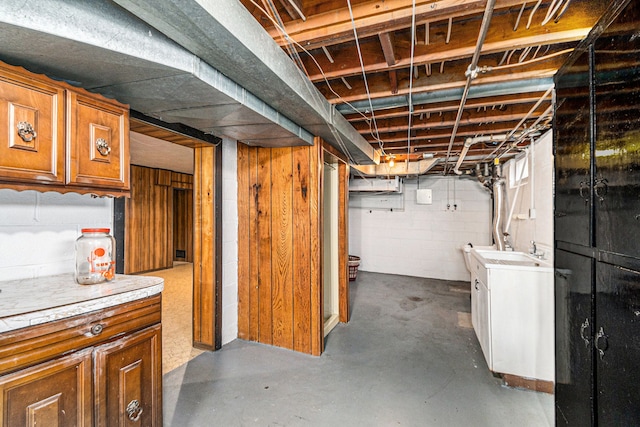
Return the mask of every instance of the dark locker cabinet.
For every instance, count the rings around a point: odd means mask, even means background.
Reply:
[[[556,421],[557,425],[584,426],[623,426],[640,425],[640,53],[640,0],[613,1],[601,21],[556,76],[556,102],[554,129],[555,175],[555,215]]]

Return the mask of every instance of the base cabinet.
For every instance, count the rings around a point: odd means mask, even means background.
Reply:
[[[126,426],[132,424],[138,426],[161,426],[161,408],[162,382],[160,341],[161,337],[160,326],[158,325],[117,341],[98,347],[95,351],[95,382],[97,426]]]
[[[2,427],[28,426],[35,427],[146,426],[162,426],[162,389],[160,299],[160,295],[84,315],[0,334],[0,421]]]
[[[92,350],[88,349],[48,362],[10,374],[0,378],[0,389],[3,404],[0,408],[0,412],[3,426],[20,426],[33,427],[46,426],[57,427],[92,426],[92,395],[91,390]]]

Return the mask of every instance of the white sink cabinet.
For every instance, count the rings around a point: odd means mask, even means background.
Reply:
[[[554,309],[553,268],[549,264],[523,253],[513,252],[484,251],[472,249],[471,258],[472,323],[479,341],[489,369],[497,373],[516,375],[524,378],[553,381],[555,377],[554,344]]]

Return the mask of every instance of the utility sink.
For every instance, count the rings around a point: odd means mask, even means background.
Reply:
[[[549,262],[532,256],[523,252],[490,250],[472,249],[477,259],[481,263],[487,268],[494,268],[502,266],[521,267],[525,267],[529,268],[533,267],[543,269],[551,269],[552,267]]]

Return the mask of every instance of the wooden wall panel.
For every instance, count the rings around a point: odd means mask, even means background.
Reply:
[[[250,241],[255,239],[250,238],[250,203],[252,197],[238,198],[237,206],[238,214],[238,285],[239,289],[238,296],[238,338],[246,340],[255,340],[249,329],[250,324],[249,317],[251,302],[251,290],[250,277],[251,259],[247,254],[249,253]],[[237,149],[238,175],[238,188],[246,189],[250,188],[249,184],[250,180],[249,176],[250,172],[254,168],[249,169],[249,147],[244,144],[238,144]],[[247,292],[239,292],[244,288]]]
[[[176,188],[172,188],[173,194],[173,260],[178,261],[193,262],[193,191],[189,189]],[[184,251],[184,257],[178,256],[178,251]]]
[[[272,323],[272,270],[271,223],[272,219],[271,198],[272,175],[271,168],[271,149],[257,149],[257,168],[256,195],[257,231],[258,235],[257,246],[258,288],[259,292],[257,304],[258,324],[258,341],[267,344],[273,344]]]
[[[131,165],[131,197],[125,200],[125,237],[124,274],[132,274],[168,268],[172,268],[175,254],[174,247],[173,176],[180,182],[192,183],[192,176],[164,170]],[[184,234],[180,239],[188,239],[186,243],[192,258],[192,202],[188,202],[184,208],[189,210],[178,221],[184,221]],[[187,185],[180,184],[183,189]]]
[[[222,288],[221,275],[222,266],[221,227],[222,212],[221,169],[221,145],[198,147],[194,149],[194,268],[193,279],[194,283],[193,300],[193,342],[195,347],[212,350],[221,348],[221,292]]]
[[[312,285],[310,290],[311,326],[311,354],[320,355],[324,350],[324,341],[323,296],[324,281],[322,260],[323,254],[323,245],[322,212],[323,194],[322,179],[324,167],[322,144],[320,138],[315,138],[314,146],[310,148],[310,172],[309,187],[313,190],[309,192],[310,204],[310,233],[311,249],[310,272],[310,281]]]
[[[348,214],[349,194],[348,190],[349,174],[349,167],[346,163],[338,162],[339,188],[338,232],[341,237],[338,242],[339,248],[339,263],[338,267],[339,273],[339,320],[344,323],[348,322],[350,318],[349,301],[349,282],[348,259],[348,247],[349,249],[348,238],[349,234],[348,229]]]
[[[157,173],[155,169],[136,166],[131,166],[131,197],[125,201],[125,210],[126,214],[125,225],[125,273],[130,274],[172,267],[173,262],[172,251],[172,211],[170,203],[172,199],[171,188],[166,186],[156,184]]]
[[[257,148],[239,144],[238,153],[239,258],[238,324],[240,337],[316,355],[322,353],[323,341],[320,296],[321,289],[320,246],[320,182],[321,150],[318,145],[311,147]]]

